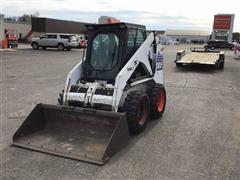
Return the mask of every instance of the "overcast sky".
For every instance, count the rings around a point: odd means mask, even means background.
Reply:
[[[240,0],[170,0],[39,0],[41,1],[33,0],[1,0],[1,12],[7,16],[19,16],[25,13],[30,13],[39,12],[41,17],[45,17],[68,20],[80,21],[84,22],[97,23],[97,18],[104,15],[116,17],[122,21],[147,25],[147,29],[156,29],[160,30],[171,29],[180,29],[203,30],[211,31],[213,22],[213,18],[215,14],[224,13],[235,14],[235,18],[234,31],[240,32]]]

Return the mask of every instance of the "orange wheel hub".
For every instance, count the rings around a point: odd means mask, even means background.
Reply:
[[[162,112],[165,104],[165,94],[163,90],[161,90],[158,97],[157,108],[158,112]]]
[[[141,104],[140,110],[141,112],[140,111],[141,115],[141,116],[139,120],[139,124],[142,125],[144,124],[147,118],[147,109],[146,102],[146,98],[144,98]]]

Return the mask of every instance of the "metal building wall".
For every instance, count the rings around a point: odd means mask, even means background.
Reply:
[[[21,34],[23,39],[31,29],[31,24],[29,23],[12,22],[4,22],[3,24],[3,28],[6,29],[15,29],[17,30],[17,34],[18,38],[20,38],[20,34]]]
[[[88,23],[78,22],[72,21],[60,20],[56,19],[44,18],[32,18],[32,31],[35,32],[55,33],[73,33],[80,34],[85,33],[87,29],[86,30],[85,24],[90,24]]]

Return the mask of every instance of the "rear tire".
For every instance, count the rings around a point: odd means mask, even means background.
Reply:
[[[67,49],[67,51],[71,51],[71,48],[70,47],[65,49]]]
[[[42,47],[43,51],[44,50],[48,47]]]
[[[184,65],[181,63],[176,63],[176,67],[182,67]]]
[[[211,50],[215,50],[215,46],[211,46],[210,48]]]
[[[33,42],[31,45],[34,50],[40,49],[39,48],[39,46],[37,42]]]
[[[58,43],[58,47],[57,45],[59,51],[63,51],[65,48],[63,44],[61,42],[59,45]]]
[[[149,97],[145,94],[137,91],[133,91],[128,94],[125,100],[124,107],[129,127],[129,129],[130,133],[135,134],[137,134],[143,131],[146,127],[147,123],[149,119],[149,115],[150,107]]]
[[[220,69],[224,69],[225,57],[225,55],[224,54],[220,54],[219,59],[219,61],[217,63],[217,68]]]
[[[220,69],[224,69],[224,60],[223,62],[221,61],[217,64],[217,68]]]
[[[154,119],[160,118],[164,112],[166,104],[166,93],[165,88],[164,86],[159,84],[155,84],[151,91],[149,96],[150,102],[150,117]]]

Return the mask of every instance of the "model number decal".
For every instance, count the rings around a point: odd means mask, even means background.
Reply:
[[[134,67],[127,67],[127,71],[133,71],[134,69]]]
[[[163,69],[163,54],[160,52],[157,53],[156,62],[156,70],[158,71]]]
[[[138,63],[138,61],[136,59],[134,62],[134,66],[130,67],[127,67],[127,71],[133,71],[137,65]]]

